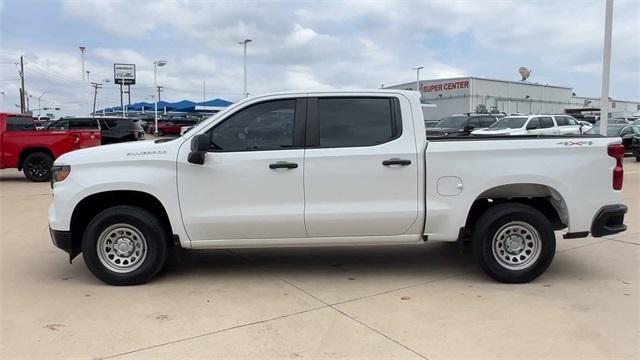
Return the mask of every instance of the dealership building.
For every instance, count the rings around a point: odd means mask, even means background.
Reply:
[[[435,107],[424,107],[425,120],[437,120],[448,115],[471,112],[494,112],[532,114],[539,113],[564,113],[568,109],[587,108],[591,109],[599,107],[600,100],[595,98],[579,97],[574,95],[572,88],[568,87],[527,82],[521,82],[472,77],[426,80],[419,81],[419,86],[422,102],[435,105]],[[631,116],[635,114],[640,114],[640,102],[611,100],[612,116]],[[387,87],[393,89],[416,90],[416,81]]]

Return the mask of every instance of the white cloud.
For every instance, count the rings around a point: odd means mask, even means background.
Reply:
[[[506,78],[517,76],[516,67],[524,65],[536,68],[532,80],[574,86],[579,94],[596,95],[599,91],[604,5],[598,0],[551,2],[491,1],[404,1],[240,2],[211,2],[184,0],[93,0],[89,1],[63,0],[61,16],[88,29],[87,67],[93,79],[111,78],[113,62],[131,62],[137,65],[138,83],[132,90],[134,101],[143,100],[153,93],[153,60],[166,59],[170,63],[159,71],[159,83],[167,88],[163,98],[175,100],[201,97],[203,79],[207,84],[207,94],[236,99],[242,94],[242,47],[236,43],[245,38],[253,39],[248,48],[248,69],[249,91],[255,93],[296,88],[364,88],[413,81],[416,73],[410,70],[417,65],[426,66],[421,74],[423,78],[450,77],[470,75]],[[69,44],[52,42],[29,47],[28,84],[33,87],[52,90],[48,98],[79,104],[80,58],[76,47],[70,56]],[[612,95],[623,94],[628,98],[640,98],[640,38],[637,21],[640,16],[640,2],[619,0],[615,5],[612,75]],[[118,89],[108,84],[101,94],[104,100],[119,102]],[[15,77],[15,65],[2,65],[3,78]],[[14,92],[13,82],[1,83],[2,91]],[[0,2],[0,13],[9,6]],[[50,29],[63,34],[66,29]]]

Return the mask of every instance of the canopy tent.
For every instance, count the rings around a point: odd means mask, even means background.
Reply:
[[[158,111],[187,112],[202,112],[219,110],[232,104],[232,102],[222,99],[217,98],[206,101],[197,103],[189,100],[183,100],[175,102],[159,101],[157,104]],[[140,102],[129,105],[125,105],[127,111],[132,111],[136,112],[145,111],[154,111],[155,107],[155,103],[143,102]],[[103,113],[108,113],[121,112],[123,107],[117,106],[113,107],[96,110],[96,114]]]

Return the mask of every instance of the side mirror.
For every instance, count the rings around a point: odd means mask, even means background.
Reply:
[[[205,134],[199,134],[194,137],[191,142],[191,151],[188,156],[188,162],[201,165],[205,163],[205,156],[210,147],[210,139],[209,135]]]
[[[537,129],[537,126],[532,124],[528,124],[526,128],[526,130],[533,130]]]
[[[475,129],[477,127],[473,124],[468,124],[464,126],[464,131],[471,131]]]

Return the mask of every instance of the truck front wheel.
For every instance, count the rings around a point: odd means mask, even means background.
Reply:
[[[515,203],[505,203],[491,207],[478,219],[473,238],[475,256],[485,272],[497,281],[508,283],[526,283],[536,278],[544,272],[550,265],[555,253],[555,237],[552,224],[544,215],[534,208],[526,205]]]
[[[167,255],[168,236],[164,230],[165,228],[155,215],[141,208],[132,206],[115,206],[101,212],[90,221],[83,235],[82,246],[83,257],[87,266],[96,277],[109,284],[116,285],[133,285],[142,284],[152,279],[161,269],[165,263]]]
[[[36,182],[42,182],[50,180],[51,174],[51,169],[53,162],[53,158],[49,154],[42,152],[35,152],[28,155],[25,159],[22,165],[23,171],[26,177],[30,180]]]

